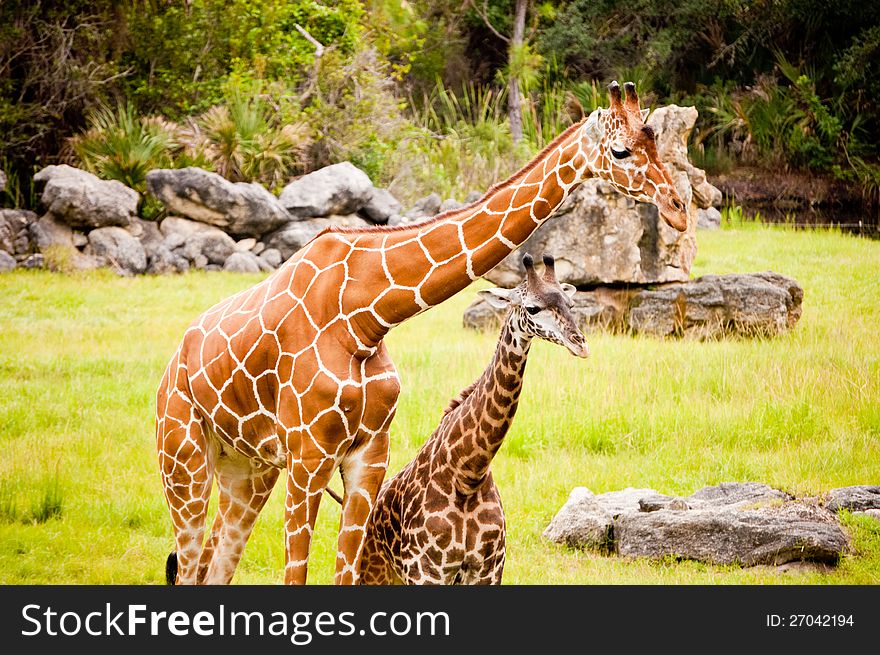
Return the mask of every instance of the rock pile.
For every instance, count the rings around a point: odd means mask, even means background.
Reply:
[[[147,191],[164,205],[168,214],[159,222],[141,220],[137,213],[141,195],[119,182],[102,180],[90,173],[66,165],[45,167],[33,179],[42,186],[41,204],[45,211],[42,216],[25,210],[0,209],[0,273],[19,267],[43,267],[84,270],[105,266],[122,275],[171,273],[195,269],[261,273],[273,270],[328,225],[364,226],[383,223],[398,218],[403,206],[386,190],[375,188],[365,173],[345,161],[305,175],[287,184],[278,198],[256,183],[232,183],[217,174],[197,168],[151,170],[147,175]]]
[[[669,556],[718,564],[777,565],[792,561],[811,561],[835,563],[849,547],[849,539],[834,513],[841,509],[858,507],[862,511],[880,510],[880,487],[856,487],[832,490],[825,499],[797,499],[782,491],[757,483],[724,483],[704,488],[687,497],[666,496],[651,489],[628,489],[596,495],[584,487],[576,488],[542,534],[545,539],[574,548],[589,549],[631,557],[663,558]],[[844,497],[851,500],[849,508],[838,501]]]
[[[714,338],[730,335],[753,336],[775,336],[793,327],[800,317],[803,291],[794,279],[771,272],[749,274],[707,275],[688,282],[667,284],[654,287],[602,287],[576,292],[572,311],[583,331],[602,329],[665,336],[693,336],[701,338]],[[479,329],[499,327],[504,314],[478,298],[465,311],[463,321],[466,327]]]
[[[118,181],[108,181],[67,165],[47,166],[33,178],[41,187],[42,216],[20,210],[0,210],[0,272],[17,267],[48,267],[77,270],[108,267],[123,275],[176,272],[192,269],[256,272],[275,269],[327,226],[397,225],[417,222],[477,200],[483,195],[475,190],[461,201],[431,193],[407,210],[387,189],[375,188],[367,175],[349,162],[341,162],[292,180],[277,197],[257,183],[233,183],[216,174],[196,167],[152,170],[146,176],[147,193],[161,202],[167,211],[159,223],[139,219],[138,209],[144,198]],[[697,224],[716,222],[721,195],[687,159],[687,139],[696,118],[696,109],[672,105],[657,109],[648,120],[658,135],[658,147],[683,198],[688,202],[693,220],[684,235],[662,224],[654,207],[625,198],[600,181],[585,182],[568,200],[555,218],[542,227],[524,244],[524,251],[556,254],[559,279],[579,286],[606,283],[637,284],[686,281],[695,250],[694,233]],[[519,282],[521,253],[517,251],[486,276],[502,286]]]

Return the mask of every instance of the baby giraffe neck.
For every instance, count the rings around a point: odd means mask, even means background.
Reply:
[[[528,354],[532,337],[521,330],[516,314],[508,313],[491,363],[470,389],[462,393],[466,396],[459,405],[447,413],[441,426],[440,437],[446,456],[439,458],[449,468],[458,491],[465,495],[475,492],[488,476],[491,462],[502,444],[516,413]]]

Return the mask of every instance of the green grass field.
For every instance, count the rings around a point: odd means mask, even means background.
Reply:
[[[771,340],[684,341],[600,334],[590,336],[592,358],[582,361],[543,341],[533,348],[520,409],[510,434],[493,466],[509,520],[505,584],[558,583],[737,584],[772,583],[880,584],[880,521],[844,515],[854,548],[834,571],[785,573],[766,567],[745,569],[672,561],[628,561],[545,544],[539,535],[574,486],[585,486],[597,493],[634,486],[680,495],[723,481],[759,481],[802,495],[851,484],[880,484],[880,243],[826,231],[808,232],[746,225],[699,236],[699,252],[693,275],[771,270],[796,278],[805,290],[803,317],[792,332]],[[173,538],[158,474],[154,440],[154,395],[160,376],[187,323],[214,302],[256,282],[261,277],[218,273],[121,279],[105,272],[69,277],[43,272],[17,272],[0,277],[0,583],[161,583]],[[397,472],[431,433],[450,398],[479,375],[491,357],[497,335],[463,330],[460,316],[475,294],[471,288],[392,332],[387,340],[404,386],[392,433],[391,472]],[[262,514],[234,580],[238,583],[281,583],[283,566],[283,495],[279,487]],[[310,565],[310,583],[332,582],[338,507],[329,499],[322,504]]]

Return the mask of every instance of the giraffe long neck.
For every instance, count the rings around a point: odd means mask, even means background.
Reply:
[[[446,300],[492,269],[521,244],[546,221],[579,184],[594,174],[589,163],[584,137],[585,121],[574,125],[552,142],[528,165],[505,182],[492,189],[480,200],[465,208],[404,229],[385,229],[341,231],[340,237],[348,239],[354,249],[371,254],[362,270],[358,271],[352,259],[348,260],[352,278],[379,279],[380,285],[368,287],[343,299],[348,313],[357,313],[356,325],[365,342],[378,343],[392,327],[425,310]]]
[[[460,404],[445,415],[440,427],[435,433],[434,443],[430,445],[438,474],[449,473],[460,493],[468,494],[476,490],[488,476],[491,462],[503,443],[517,410],[527,359],[532,337],[518,329],[518,320],[513,314],[509,314],[501,333],[492,361],[474,385],[464,392]]]

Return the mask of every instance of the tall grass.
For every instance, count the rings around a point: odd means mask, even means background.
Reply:
[[[853,515],[843,517],[854,547],[837,568],[826,572],[780,573],[771,568],[718,567],[690,562],[627,560],[551,546],[539,536],[574,486],[585,486],[597,493],[634,486],[680,495],[723,481],[760,481],[800,494],[817,495],[837,486],[880,483],[880,359],[875,329],[880,320],[880,243],[828,231],[796,231],[745,223],[711,233],[701,231],[693,275],[771,270],[794,277],[805,289],[803,316],[792,331],[773,339],[693,341],[594,333],[588,336],[593,356],[578,361],[556,346],[536,342],[530,357],[520,408],[510,434],[493,465],[508,520],[507,584],[560,583],[765,584],[790,583],[880,584],[880,522]],[[0,517],[0,583],[162,583],[164,558],[172,546],[170,521],[162,494],[153,435],[155,387],[188,322],[214,302],[261,279],[259,275],[208,274],[122,279],[99,270],[74,279],[42,272],[15,272],[0,278]],[[392,432],[390,472],[399,471],[433,430],[450,398],[475,379],[489,361],[498,334],[463,330],[460,317],[482,282],[394,330],[386,341],[402,378],[403,390]],[[279,583],[283,567],[283,491],[277,489],[261,515],[234,580],[239,583]],[[309,582],[332,582],[339,511],[334,502],[322,502],[312,550]],[[39,506],[63,508],[42,524],[28,517]],[[58,470],[56,497],[51,476]]]
[[[471,191],[484,189],[514,173],[538,151],[576,120],[582,117],[585,110],[578,96],[561,83],[542,81],[539,86],[526,96],[523,105],[523,140],[518,144],[514,143],[509,128],[506,90],[485,85],[467,84],[454,92],[438,82],[430,95],[412,109],[412,120],[416,128],[401,144],[395,154],[394,175],[391,182],[391,189],[408,203],[427,193],[436,192],[445,198],[454,197],[461,200]]]
[[[416,127],[409,139],[403,142],[396,153],[398,173],[391,182],[390,188],[408,203],[427,193],[436,192],[445,198],[452,197],[463,199],[469,191],[484,189],[514,172],[527,160],[531,152],[527,143],[515,148],[506,115],[506,96],[489,87],[472,84],[464,86],[458,93],[453,93],[438,82],[431,96],[422,103],[422,109],[413,108],[413,121]]]

